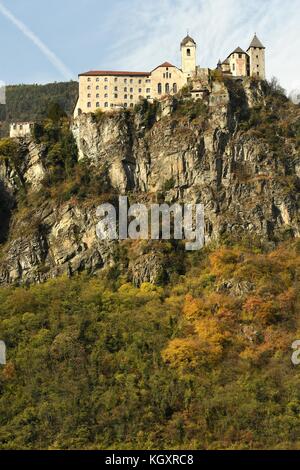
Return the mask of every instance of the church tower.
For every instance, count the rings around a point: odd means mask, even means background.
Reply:
[[[256,34],[255,34],[253,39],[247,51],[249,58],[249,66],[250,76],[258,78],[264,80],[266,76],[265,69],[265,48],[261,42],[258,38]]]
[[[182,66],[182,70],[186,78],[187,79],[191,77],[196,71],[196,58],[197,46],[195,41],[188,34],[183,40],[181,43]]]

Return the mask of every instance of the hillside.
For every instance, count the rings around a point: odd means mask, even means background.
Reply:
[[[0,449],[300,449],[300,388],[298,368],[291,363],[292,344],[300,335],[299,311],[300,221],[299,215],[300,173],[300,107],[291,103],[275,83],[225,80],[218,74],[213,74],[209,96],[202,100],[192,101],[188,87],[177,95],[153,104],[142,102],[132,110],[83,115],[72,121],[62,113],[52,113],[35,128],[32,136],[21,141],[0,139],[0,212],[2,223],[0,233],[0,336],[7,344],[8,364],[0,370]],[[128,194],[130,202],[203,203],[205,207],[206,246],[198,252],[186,252],[183,241],[100,241],[96,235],[96,207],[103,202],[116,203],[120,194]]]
[[[46,118],[48,109],[51,104],[56,103],[70,116],[72,115],[78,95],[78,82],[63,82],[61,83],[52,83],[45,85],[10,85],[6,87],[6,106],[0,104],[0,120],[2,123],[0,131],[3,136],[7,132],[7,123],[17,121],[39,121]]]

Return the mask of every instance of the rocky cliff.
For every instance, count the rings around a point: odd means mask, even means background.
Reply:
[[[226,237],[242,237],[246,234],[274,243],[287,236],[298,237],[300,232],[299,214],[300,160],[299,147],[300,109],[264,83],[250,81],[238,82],[232,81],[224,82],[218,77],[211,80],[209,88],[199,101],[190,100],[188,91],[175,98],[167,98],[158,104],[140,103],[133,112],[121,111],[108,114],[81,115],[70,125],[78,148],[78,165],[85,165],[90,175],[97,176],[110,194],[130,194],[132,199],[195,202],[205,204],[206,242]],[[135,283],[162,280],[170,269],[170,259],[154,247],[142,245],[135,249],[134,255],[120,257],[120,250],[129,244],[101,242],[97,239],[95,230],[97,221],[95,211],[99,201],[105,201],[105,190],[98,196],[81,198],[71,197],[66,201],[42,197],[45,179],[49,170],[45,164],[43,144],[30,139],[20,143],[21,151],[17,167],[5,157],[0,165],[0,196],[3,224],[0,269],[0,284],[38,282],[66,273],[70,275],[83,271],[93,273],[105,268],[120,266]],[[26,193],[21,206],[19,201],[21,190]]]

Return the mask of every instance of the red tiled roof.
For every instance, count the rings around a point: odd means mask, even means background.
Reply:
[[[106,71],[100,70],[102,71],[90,71],[83,73],[79,74],[79,76],[148,76],[151,74],[148,72],[140,72],[120,71]]]
[[[174,68],[178,68],[172,64],[168,62],[164,62],[164,63],[158,66],[154,69],[151,71],[153,71],[161,67],[169,68],[173,67]]]

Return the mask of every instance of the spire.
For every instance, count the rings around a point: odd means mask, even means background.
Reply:
[[[258,38],[256,34],[256,32],[254,36],[254,37],[248,49],[252,48],[253,47],[259,48],[261,49],[265,49],[265,48],[261,42]]]
[[[187,34],[187,35],[183,40],[182,39],[181,46],[185,46],[188,42],[191,42],[196,45],[196,43],[194,39],[189,36],[189,34]]]

